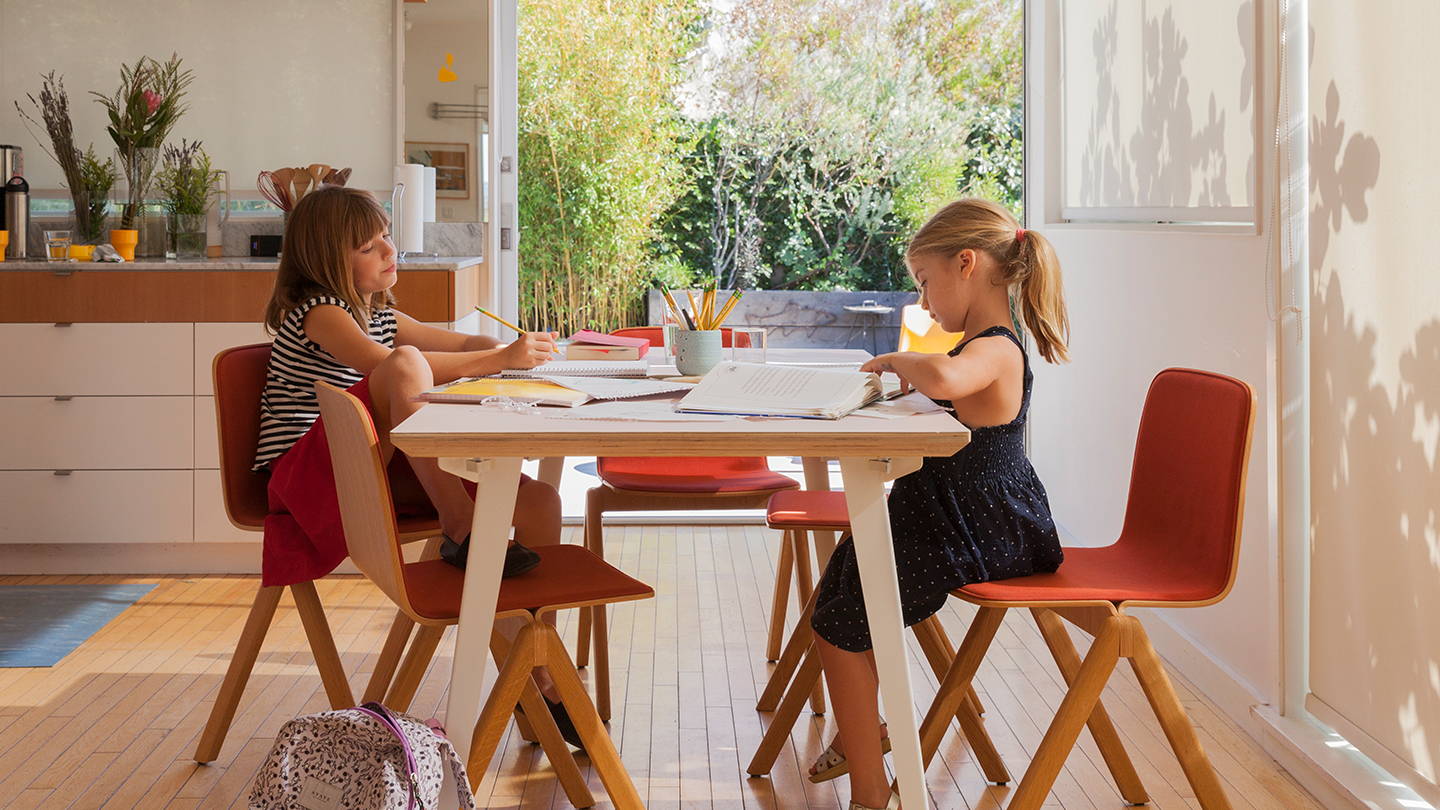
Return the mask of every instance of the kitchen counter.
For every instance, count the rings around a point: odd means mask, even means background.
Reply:
[[[178,260],[142,259],[132,262],[51,262],[32,260],[7,260],[0,263],[0,271],[37,271],[61,274],[89,271],[129,272],[138,271],[275,271],[278,266],[278,259],[273,257],[224,257],[216,259]],[[427,258],[399,261],[399,270],[458,270],[480,264],[484,261],[477,256]]]

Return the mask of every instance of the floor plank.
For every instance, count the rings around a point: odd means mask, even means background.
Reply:
[[[217,576],[145,577],[3,577],[0,584],[158,582],[157,588],[52,668],[0,669],[0,807],[242,808],[252,780],[280,728],[291,716],[329,708],[291,599],[283,599],[220,757],[205,767],[190,759],[258,584],[254,578]],[[845,779],[814,786],[803,775],[833,733],[832,718],[803,713],[769,778],[750,778],[743,770],[771,719],[752,708],[772,666],[763,660],[778,534],[756,526],[614,526],[606,529],[607,559],[656,587],[656,598],[611,608],[612,736],[647,806],[657,808],[830,808],[844,806]],[[989,730],[1014,779],[1022,775],[1065,691],[1062,680],[1028,612],[1010,612],[977,679]],[[1189,684],[1171,673],[1180,696],[1236,808],[1319,808],[1298,783]],[[1156,809],[1198,807],[1129,667],[1121,664],[1103,697]],[[362,691],[394,613],[382,593],[358,577],[331,577],[318,583],[319,593],[356,695]],[[521,739],[511,725],[476,794],[481,807],[541,808],[568,807],[544,753]],[[986,784],[970,750],[953,727],[926,779],[937,808],[999,810],[1015,787]],[[1124,806],[1087,731],[1059,776],[1046,808],[1107,810]],[[411,713],[426,718],[443,710],[455,639],[448,630],[413,702]],[[921,711],[934,695],[937,680],[912,641],[910,664]],[[961,639],[974,609],[953,601],[941,614],[951,639]],[[576,757],[600,807],[614,807],[584,755]],[[562,637],[573,641],[576,623],[573,611],[557,618]],[[786,622],[792,627],[799,607],[792,603]],[[566,542],[579,542],[579,530],[569,528]],[[1082,654],[1088,640],[1075,635]]]

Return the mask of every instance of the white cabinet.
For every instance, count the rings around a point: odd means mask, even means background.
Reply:
[[[193,397],[114,396],[60,397],[0,397],[0,424],[7,427],[0,435],[0,457],[6,470],[103,469],[107,470],[190,469],[194,462]]]
[[[194,395],[193,373],[194,340],[192,323],[130,324],[84,323],[70,324],[0,323],[0,345],[7,347],[0,355],[0,396]]]
[[[191,541],[193,531],[192,470],[78,470],[70,471],[0,471],[0,543],[146,543]]]

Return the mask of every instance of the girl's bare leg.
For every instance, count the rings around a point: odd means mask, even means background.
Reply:
[[[814,642],[821,656],[827,686],[831,699],[838,732],[835,749],[845,754],[850,767],[851,800],[868,807],[882,808],[889,802],[890,791],[884,768],[878,707],[878,682],[872,653],[852,653],[831,645],[817,635]]]

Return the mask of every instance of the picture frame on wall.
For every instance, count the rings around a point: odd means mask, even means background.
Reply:
[[[452,143],[420,141],[405,141],[405,161],[436,168],[436,197],[442,199],[469,199],[471,195],[469,144],[461,142]]]

